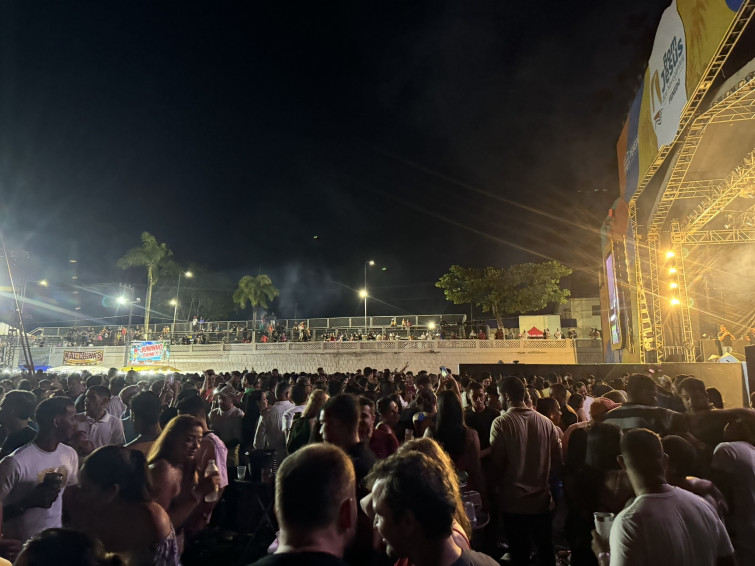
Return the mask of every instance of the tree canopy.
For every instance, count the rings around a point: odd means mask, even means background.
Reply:
[[[257,307],[267,308],[272,300],[279,295],[279,291],[273,284],[269,276],[265,274],[261,274],[257,276],[245,276],[240,279],[237,289],[233,292],[233,302],[239,305],[242,309],[246,307],[247,301],[253,309],[253,320],[256,320],[256,311]]]
[[[504,315],[522,314],[543,309],[550,303],[563,303],[570,294],[569,290],[559,288],[560,280],[572,273],[572,269],[555,261],[539,263],[527,263],[514,265],[506,268],[487,267],[483,268],[467,268],[455,265],[435,283],[436,287],[443,289],[446,299],[456,304],[473,303],[487,312],[491,312],[502,328]]]
[[[149,334],[150,317],[152,294],[153,288],[158,279],[158,266],[167,258],[173,254],[165,243],[159,243],[153,235],[146,231],[141,234],[142,245],[131,249],[122,257],[117,261],[117,266],[122,269],[126,269],[134,267],[146,267],[148,280],[144,322],[145,332],[147,338]]]

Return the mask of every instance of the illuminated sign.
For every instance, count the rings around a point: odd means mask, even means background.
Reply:
[[[129,364],[154,365],[161,364],[168,361],[170,357],[170,343],[167,341],[144,341],[140,342],[131,342],[129,352]]]
[[[64,350],[63,355],[63,365],[99,365],[103,363],[104,359],[104,350],[84,351],[68,350]]]

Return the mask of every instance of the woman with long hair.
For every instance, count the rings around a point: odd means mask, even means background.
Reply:
[[[462,406],[458,395],[455,391],[446,389],[438,393],[437,412],[434,427],[426,429],[425,436],[436,440],[448,454],[457,469],[467,473],[469,488],[480,492],[485,502],[485,487],[481,468],[479,436],[476,430],[465,425]]]
[[[85,461],[79,475],[79,484],[64,491],[64,511],[70,519],[70,525],[88,534],[102,542],[106,551],[117,553],[128,558],[130,563],[160,566],[176,566],[180,564],[177,540],[167,512],[152,499],[150,482],[147,472],[146,458],[141,452],[111,445],[96,449]],[[130,526],[124,530],[123,525]]]
[[[320,389],[316,389],[310,393],[307,403],[299,418],[295,418],[293,421],[287,444],[289,455],[310,442],[322,440],[318,438],[313,439],[313,435],[319,434],[320,426],[315,426],[315,422],[319,417],[321,409],[328,400],[329,396],[327,392]]]
[[[262,415],[268,408],[268,403],[266,391],[255,389],[244,395],[242,402],[244,414],[242,421],[242,445],[239,452],[242,456],[253,443],[259,421]]]
[[[194,511],[203,501],[205,496],[218,489],[220,476],[217,472],[204,476],[204,470],[197,470],[195,466],[195,458],[203,433],[203,428],[200,422],[192,416],[182,415],[171,420],[156,441],[148,455],[149,474],[153,487],[154,500],[165,509],[178,533],[179,549],[182,550],[184,524]]]

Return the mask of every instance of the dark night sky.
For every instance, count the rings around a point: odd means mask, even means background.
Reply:
[[[147,230],[169,244],[178,262],[201,264],[233,279],[267,271],[282,291],[277,314],[292,317],[295,302],[300,316],[360,314],[361,304],[353,289],[362,287],[362,262],[372,258],[389,271],[372,271],[370,289],[385,304],[371,303],[371,313],[464,312],[464,306],[447,305],[433,283],[451,265],[500,265],[551,258],[593,272],[600,266],[598,227],[618,192],[615,150],[617,137],[639,81],[665,1],[610,2],[415,1],[349,2],[5,2],[0,10],[2,77],[0,84],[0,185],[3,226],[10,247],[29,251],[30,258],[21,268],[26,279],[70,279],[68,259],[75,256],[82,284],[130,281],[143,284],[143,273],[117,270],[115,262]],[[104,314],[84,301],[86,314]],[[586,288],[576,277],[575,292]]]

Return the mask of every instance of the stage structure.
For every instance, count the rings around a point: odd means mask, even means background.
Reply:
[[[755,294],[751,290],[755,269],[755,26],[753,22],[755,0],[673,0],[661,18],[647,69],[617,144],[620,193],[601,229],[604,273],[601,283],[605,360],[617,362],[701,361],[701,336],[715,336],[720,323],[739,337],[755,324]]]

